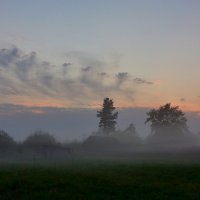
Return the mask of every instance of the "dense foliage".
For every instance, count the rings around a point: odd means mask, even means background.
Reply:
[[[170,103],[168,103],[163,106],[159,107],[158,109],[154,109],[150,110],[147,114],[147,118],[145,123],[151,123],[151,129],[153,133],[158,134],[163,134],[168,133],[166,134],[173,133],[177,133],[181,134],[188,131],[187,124],[186,125],[187,120],[182,110],[180,110],[178,106],[173,107]]]

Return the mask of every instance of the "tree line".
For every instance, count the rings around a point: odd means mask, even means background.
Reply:
[[[173,106],[169,103],[164,104],[166,105],[161,106],[157,109],[152,109],[147,113],[147,117],[145,123],[150,123],[151,129],[151,133],[156,135],[171,134],[177,134],[179,135],[190,132],[187,125],[187,119],[184,112],[177,106]],[[102,109],[97,111],[97,115],[96,115],[99,120],[98,130],[97,134],[108,135],[112,133],[116,132],[116,128],[118,116],[120,114],[116,111],[116,107],[114,107],[114,103],[112,99],[106,97],[103,101]],[[60,144],[56,141],[55,137],[48,133],[43,131],[36,131],[25,139],[23,143],[27,145],[38,145],[43,144],[56,145]],[[15,143],[15,142],[8,133],[3,130],[0,130],[0,146],[7,145],[11,145]],[[135,132],[136,130],[135,126],[131,123],[125,131]]]
[[[150,123],[151,131],[150,137],[153,138],[159,137],[161,138],[170,137],[176,137],[183,136],[191,134],[187,125],[187,119],[184,112],[177,106],[173,106],[169,103],[166,104],[156,109],[155,108],[148,111],[146,119],[145,124]],[[99,118],[98,130],[94,135],[103,136],[111,136],[125,142],[138,142],[140,137],[136,137],[136,129],[133,123],[132,123],[123,131],[116,130],[117,121],[119,113],[114,106],[113,100],[107,97],[103,101],[102,108],[97,111],[96,117]],[[34,149],[35,148],[56,148],[58,149],[64,147],[64,144],[59,143],[54,136],[47,132],[41,131],[37,131],[30,135],[21,143],[16,143],[12,137],[8,133],[3,130],[0,130],[0,153],[5,151],[7,149],[11,150],[17,146],[25,149],[30,148]],[[124,138],[127,137],[127,140]]]
[[[157,109],[152,109],[148,112],[147,113],[147,117],[145,123],[150,123],[151,129],[151,133],[155,135],[166,134],[176,134],[180,135],[185,133],[189,133],[189,130],[187,124],[187,118],[185,117],[185,113],[177,106],[172,106],[171,103],[166,103],[165,105],[161,106]],[[99,121],[99,133],[101,133],[104,135],[108,135],[116,131],[116,127],[118,115],[118,113],[115,108],[113,100],[108,98],[105,98],[103,102],[102,109],[99,111],[97,111],[97,116],[100,120]]]

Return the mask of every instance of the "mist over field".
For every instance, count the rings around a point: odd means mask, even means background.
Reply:
[[[33,113],[34,107],[30,111],[25,107],[12,107],[12,114],[15,108],[16,114],[12,116],[14,124],[12,124],[11,116],[1,116],[2,127],[6,127],[0,131],[0,158],[1,162],[33,163],[50,162],[66,162],[72,159],[100,158],[119,159],[127,159],[131,161],[153,161],[157,160],[190,161],[199,161],[200,145],[200,134],[192,132],[187,123],[187,116],[191,116],[190,112],[186,115],[178,107],[174,107],[170,104],[166,104],[155,109],[118,109],[113,106],[113,99],[105,98],[101,108],[97,110],[80,109],[78,110],[65,110],[61,108],[45,108],[43,114]],[[145,123],[149,121],[151,122],[151,126]],[[140,125],[140,131],[135,124],[136,124]],[[10,132],[4,131],[10,128]],[[12,137],[16,133],[18,137]],[[21,113],[16,112],[21,109]],[[10,118],[6,122],[6,117]],[[18,131],[22,131],[20,136]],[[29,133],[25,132],[30,129]],[[37,129],[33,129],[40,125]],[[31,129],[30,124],[31,122],[32,130]]]

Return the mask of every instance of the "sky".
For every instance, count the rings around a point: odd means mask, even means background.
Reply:
[[[196,0],[105,0],[98,1],[90,0],[45,0],[41,1],[37,0],[0,0],[0,115],[0,126],[11,131],[15,130],[17,135],[39,128],[43,128],[64,134],[67,128],[59,123],[64,112],[67,120],[72,120],[71,111],[76,112],[77,120],[81,121],[82,112],[86,112],[88,117],[86,125],[76,132],[88,132],[95,128],[94,124],[90,126],[90,120],[94,118],[96,110],[100,108],[104,97],[109,97],[113,99],[116,107],[121,110],[132,110],[134,117],[139,109],[143,114],[145,109],[161,106],[168,102],[177,105],[187,113],[193,113],[188,115],[191,124],[195,124],[195,131],[200,130],[198,119],[200,115],[200,94],[199,89],[200,81],[199,77],[200,71],[200,20],[200,1]],[[22,117],[28,125],[20,132],[22,124],[18,123],[11,124]],[[53,121],[63,127],[62,131],[55,129],[47,122]],[[43,123],[35,122],[29,115],[38,119],[42,117]],[[127,120],[122,117],[122,125]],[[59,117],[55,117],[58,112],[62,113]],[[71,128],[68,132],[75,132]],[[131,122],[139,119],[128,120]],[[50,121],[49,116],[54,117]],[[97,127],[98,122],[94,121]]]

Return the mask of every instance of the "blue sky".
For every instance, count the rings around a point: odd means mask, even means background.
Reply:
[[[200,112],[200,94],[199,89],[200,81],[199,77],[200,71],[200,20],[200,1],[196,0],[105,0],[98,1],[90,0],[60,0],[56,1],[50,0],[25,0],[0,0],[0,94],[0,105],[16,105],[36,108],[33,113],[43,114],[44,110],[38,112],[38,107],[86,108],[99,108],[104,97],[108,96],[114,100],[118,108],[147,108],[156,107],[167,102],[178,105],[185,111]]]

